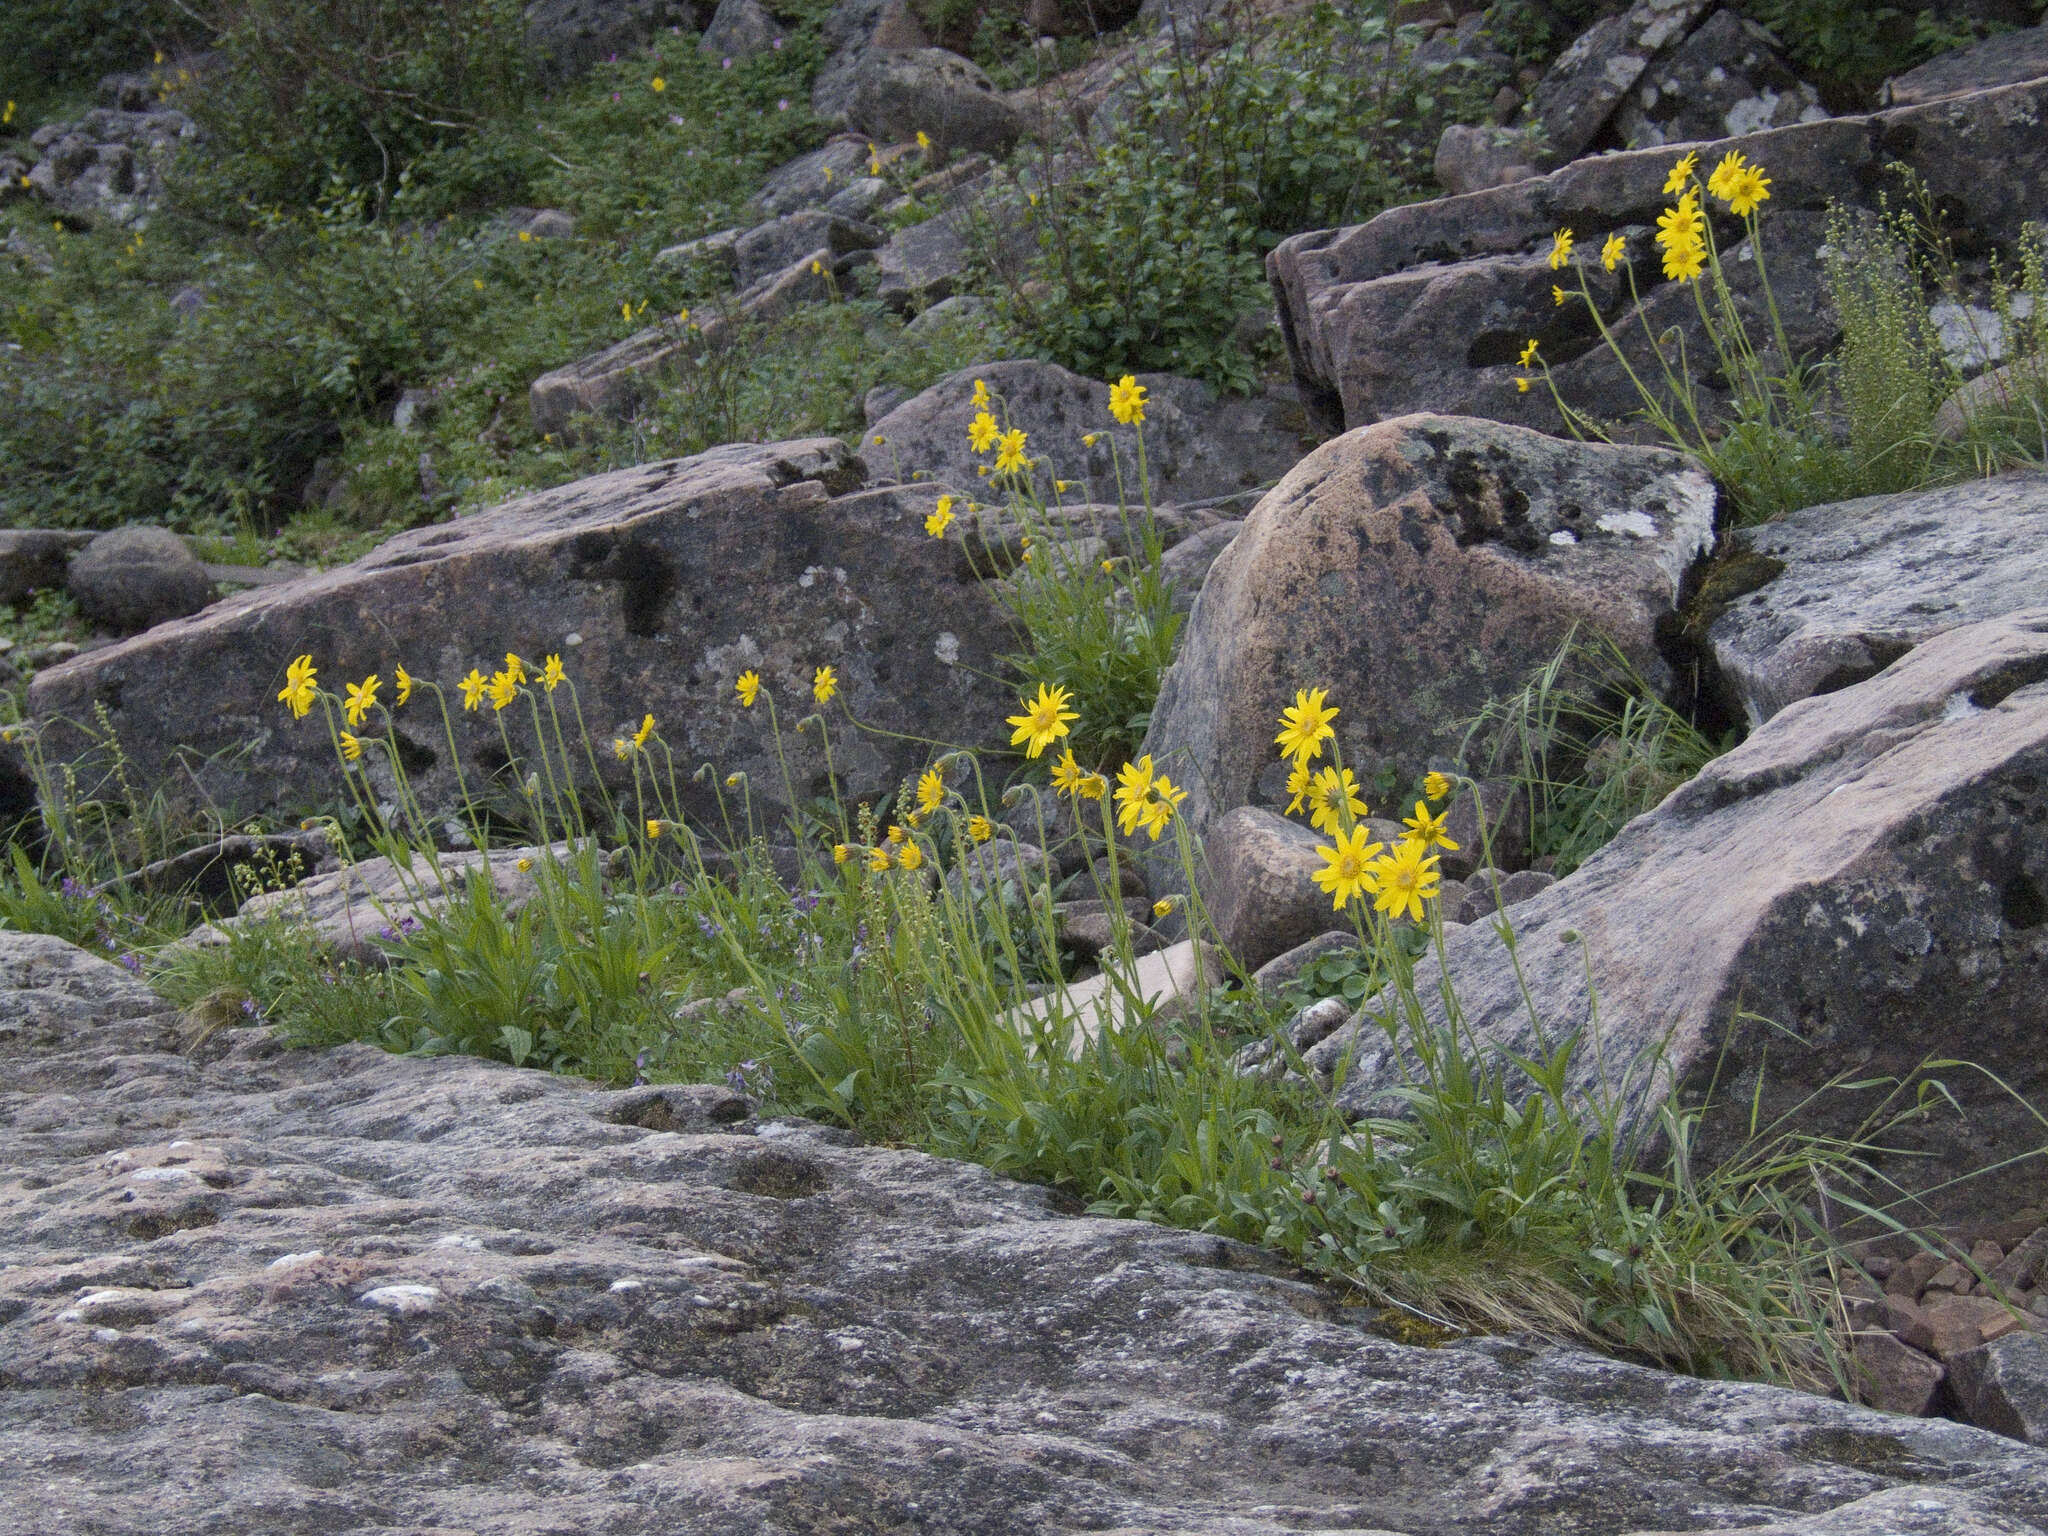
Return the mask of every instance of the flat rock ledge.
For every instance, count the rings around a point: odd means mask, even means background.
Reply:
[[[1777,1389],[1680,1378],[1504,1337],[1427,1350],[1381,1339],[1333,1297],[1244,1246],[1137,1223],[1064,1217],[1047,1191],[800,1123],[758,1123],[747,1101],[719,1087],[614,1090],[468,1059],[398,1059],[365,1047],[287,1052],[260,1029],[230,1031],[180,1055],[176,1018],[118,968],[47,936],[0,934],[0,1480],[0,1533],[115,1533],[968,1532],[1283,1533],[1737,1532],[2022,1536],[2048,1528],[2048,1452],[1953,1423],[1904,1419]]]

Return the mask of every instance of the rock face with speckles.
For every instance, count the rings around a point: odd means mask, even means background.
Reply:
[[[350,565],[231,597],[201,613],[39,673],[33,709],[48,723],[47,746],[60,757],[88,747],[62,720],[90,721],[101,704],[141,777],[177,792],[181,743],[207,796],[226,815],[297,814],[344,794],[329,735],[318,716],[294,723],[276,697],[291,657],[311,652],[328,690],[377,672],[390,705],[396,665],[446,691],[462,765],[472,784],[506,760],[500,722],[530,757],[534,726],[527,705],[464,712],[456,684],[474,666],[488,673],[515,651],[536,674],[545,655],[561,655],[611,788],[630,791],[632,768],[607,749],[651,713],[674,758],[686,808],[708,819],[718,814],[709,789],[689,777],[701,762],[748,773],[757,803],[781,799],[783,781],[764,707],[741,709],[733,679],[752,667],[777,694],[790,771],[799,797],[825,789],[827,769],[817,733],[796,734],[794,724],[812,709],[813,669],[831,664],[853,714],[886,730],[972,742],[993,738],[1008,700],[986,682],[1010,641],[1002,608],[980,583],[957,572],[952,546],[923,532],[938,491],[918,486],[859,491],[864,467],[841,441],[828,439],[727,447],[586,479],[446,524],[402,534]],[[430,808],[451,808],[460,795],[438,706],[424,688],[393,715],[400,761]],[[879,795],[923,759],[923,746],[835,725],[833,765],[850,798]],[[379,744],[362,759],[378,798],[392,795],[393,767]],[[557,692],[577,762],[573,713]]]
[[[440,1531],[512,1536],[568,1531],[732,1536],[834,1531],[1055,1533],[1088,1530],[1255,1536],[1310,1529],[1407,1536],[1772,1531],[1788,1536],[2035,1536],[2048,1527],[2048,1452],[1948,1422],[1905,1420],[1773,1388],[1694,1381],[1506,1338],[1423,1350],[1377,1337],[1351,1309],[1249,1248],[1144,1224],[1062,1216],[1048,1193],[966,1167],[797,1123],[761,1123],[725,1088],[608,1090],[468,1059],[396,1059],[364,1046],[289,1053],[252,1028],[177,1055],[172,1019],[126,974],[53,938],[0,933],[0,1479],[5,1536]]]

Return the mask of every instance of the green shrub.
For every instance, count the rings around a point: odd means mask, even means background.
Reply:
[[[183,44],[198,41],[203,32],[174,0],[10,0],[0,11],[0,98],[18,101],[17,128],[32,127],[42,114],[66,105],[64,98],[89,92],[103,74],[144,69],[158,50],[175,51]]]

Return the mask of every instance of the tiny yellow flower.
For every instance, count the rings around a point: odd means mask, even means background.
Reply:
[[[484,282],[478,278],[473,278],[473,287],[478,291],[482,291],[485,286]],[[26,184],[26,178],[24,178],[24,184]]]
[[[546,691],[551,693],[566,680],[566,673],[559,654],[550,654],[545,659],[541,681]]]
[[[904,840],[906,834],[901,826],[890,824],[886,829],[885,835],[888,843],[892,845],[900,845]]]
[[[972,840],[978,843],[989,841],[995,831],[993,825],[987,817],[979,814],[969,816],[966,825],[967,833]]]
[[[968,428],[969,443],[973,451],[979,453],[987,452],[994,445],[1001,434],[1001,429],[984,406],[971,421]]]
[[[309,653],[296,658],[288,665],[285,685],[277,695],[278,700],[286,703],[294,718],[302,719],[310,711],[317,695],[317,670]]]
[[[897,862],[901,868],[913,871],[921,867],[923,860],[922,850],[918,844],[911,842],[905,844],[897,855]]]
[[[515,683],[523,684],[529,680],[522,661],[515,653],[506,652],[504,670]]]
[[[654,92],[659,93],[665,92],[666,86],[665,78],[657,75],[650,82],[651,88]]]
[[[1364,826],[1356,826],[1348,833],[1339,833],[1333,840],[1334,846],[1315,850],[1326,866],[1313,872],[1312,879],[1332,896],[1333,910],[1342,910],[1354,897],[1373,894],[1377,889],[1377,880],[1369,862],[1384,848],[1383,844],[1369,841],[1369,834]]]
[[[1432,800],[1441,800],[1449,794],[1452,788],[1450,780],[1440,772],[1432,771],[1425,775],[1423,783],[1423,791],[1426,797]]]
[[[376,696],[380,686],[380,678],[372,673],[361,685],[349,684],[345,687],[346,696],[344,711],[348,724],[353,727],[361,725],[376,702]]]
[[[1082,440],[1084,446],[1093,447],[1099,439],[1100,434],[1092,432],[1083,435]]]
[[[1532,366],[1537,359],[1539,344],[1537,339],[1532,338],[1527,341],[1518,358],[1518,365],[1524,368]]]
[[[887,871],[891,866],[892,860],[890,848],[884,844],[870,850],[867,863],[868,869],[875,872]]]
[[[934,509],[925,520],[924,527],[928,535],[935,538],[943,536],[954,519],[952,509],[954,497],[948,493],[939,497]]]
[[[1515,382],[1519,393],[1529,393],[1532,381],[1528,376],[1517,376]]]
[[[1662,188],[1664,195],[1679,195],[1684,193],[1697,165],[1698,153],[1694,150],[1686,155],[1673,166]]]
[[[937,810],[943,802],[945,793],[943,776],[936,767],[925,770],[920,776],[916,788],[916,798],[919,814],[927,815]]]
[[[650,818],[645,822],[646,835],[651,840],[658,839],[662,832],[664,823],[660,820]]]
[[[823,270],[822,266],[819,261],[814,259],[810,262],[809,269],[811,275],[823,275]]]
[[[1313,787],[1315,777],[1306,758],[1295,760],[1285,786],[1290,798],[1284,814],[1295,814],[1301,810]]]
[[[880,434],[874,434],[871,440],[873,446],[885,446],[887,441],[886,437]]]
[[[921,129],[916,133],[916,143],[921,152],[929,154],[932,147],[932,142],[927,132]]]
[[[990,398],[988,390],[984,380],[976,378],[973,383],[970,402],[979,412],[986,412],[989,406]]]
[[[1613,272],[1625,253],[1626,243],[1622,236],[1617,233],[1610,235],[1603,244],[1601,251],[1601,260],[1606,271]]]
[[[1331,724],[1339,712],[1335,707],[1326,707],[1327,689],[1318,688],[1313,690],[1298,690],[1295,703],[1283,710],[1281,717],[1282,730],[1274,739],[1282,754],[1300,763],[1320,756],[1322,743],[1335,737]]]
[[[1023,430],[1014,428],[1002,434],[999,441],[995,466],[997,473],[1015,472],[1028,466],[1029,461],[1024,452],[1028,436]]]
[[[1573,232],[1568,226],[1556,232],[1553,238],[1553,246],[1548,258],[1548,266],[1554,270],[1562,269],[1568,262],[1573,243]]]
[[[352,762],[360,759],[363,754],[362,743],[353,735],[344,731],[339,733],[339,738],[342,754],[345,760]]]
[[[1177,902],[1171,898],[1161,898],[1153,902],[1151,910],[1154,917],[1164,917],[1170,915],[1176,908]]]
[[[1063,793],[1078,795],[1082,784],[1090,776],[1078,764],[1070,746],[1052,769],[1051,780],[1054,788]]]
[[[521,230],[518,235],[518,239],[520,243],[531,243],[533,237],[530,231]]]
[[[1447,812],[1432,815],[1422,801],[1415,804],[1415,814],[1404,819],[1404,825],[1409,829],[1410,839],[1420,843],[1424,849],[1439,848],[1449,851],[1459,851],[1460,845],[1448,837],[1445,830]]]
[[[837,865],[844,865],[848,860],[852,851],[849,845],[843,842],[834,844],[832,850],[833,861]]]
[[[742,773],[735,771],[727,775],[724,781],[725,788],[736,788],[740,786],[744,778]]]
[[[749,668],[736,679],[735,688],[738,698],[744,708],[751,708],[755,704],[761,684],[758,674]]]
[[[467,676],[462,679],[460,685],[463,696],[463,706],[466,711],[473,711],[479,707],[489,688],[489,683],[479,669],[473,667]]]
[[[518,692],[518,683],[509,671],[498,671],[491,676],[487,683],[488,694],[494,711],[501,711],[516,699]]]
[[[1053,742],[1069,734],[1068,722],[1079,719],[1079,714],[1067,708],[1072,695],[1065,687],[1051,688],[1040,682],[1035,698],[1022,699],[1023,712],[1005,719],[1015,728],[1010,745],[1025,745],[1027,758],[1036,758]]]
[[[1125,426],[1140,423],[1145,419],[1146,388],[1137,382],[1134,375],[1125,374],[1111,387],[1110,410],[1114,419]]]
[[[523,873],[531,870],[534,862],[530,857],[521,856],[516,862],[516,869]]]
[[[656,724],[655,719],[651,713],[646,713],[633,738],[633,745],[637,748],[644,749],[648,741],[655,732]]]
[[[615,758],[624,761],[632,755],[632,744],[624,737],[614,737],[612,744],[612,748]]]
[[[814,673],[813,688],[814,700],[821,705],[830,701],[838,691],[838,679],[835,669],[828,665],[817,668]]]
[[[396,703],[402,706],[409,702],[413,684],[411,677],[401,664],[395,667],[395,695]]]
[[[1566,291],[1560,286],[1553,284],[1552,289],[1554,305],[1560,307],[1565,303],[1567,296]]]

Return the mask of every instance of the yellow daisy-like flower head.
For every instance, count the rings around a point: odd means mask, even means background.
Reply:
[[[1443,800],[1451,791],[1451,781],[1443,774],[1436,771],[1430,771],[1425,776],[1423,783],[1423,791],[1426,797],[1432,800]]]
[[[646,835],[651,840],[658,839],[661,835],[664,824],[660,819],[648,819],[645,824]]]
[[[1743,172],[1746,163],[1745,156],[1738,150],[1731,150],[1721,159],[1707,180],[1707,189],[1710,194],[1725,201],[1730,200]]]
[[[832,855],[835,865],[844,865],[848,860],[852,851],[849,845],[845,843],[835,843],[832,849]]]
[[[1706,255],[1703,243],[1695,241],[1683,244],[1675,243],[1666,247],[1663,258],[1663,273],[1670,280],[1685,282],[1695,280],[1704,270]]]
[[[1187,791],[1177,786],[1163,773],[1155,778],[1152,788],[1153,797],[1143,816],[1145,828],[1151,840],[1155,842],[1159,840],[1179,806],[1187,798]]]
[[[1527,341],[1518,358],[1518,366],[1527,368],[1533,365],[1537,359],[1539,344],[1538,339],[1532,338]]]
[[[1359,794],[1359,787],[1351,768],[1326,767],[1317,773],[1307,796],[1312,827],[1335,836],[1345,825],[1347,816],[1354,821],[1368,815],[1367,805]]]
[[[1601,249],[1600,257],[1604,268],[1610,272],[1614,271],[1625,254],[1626,242],[1620,234],[1616,233],[1608,236]]]
[[[317,670],[310,654],[303,654],[288,664],[285,685],[275,697],[286,705],[295,719],[302,719],[310,712],[317,695]]]
[[[1103,799],[1108,789],[1108,782],[1102,774],[1090,772],[1083,777],[1075,792],[1077,798],[1097,802]]]
[[[551,693],[566,680],[566,673],[559,654],[549,654],[545,660],[541,680],[546,691]]]
[[[1283,710],[1280,719],[1282,728],[1275,740],[1283,756],[1292,757],[1298,764],[1320,756],[1323,742],[1335,736],[1331,725],[1339,711],[1334,707],[1326,707],[1327,689],[1318,688],[1313,690],[1298,690],[1295,703]]]
[[[986,412],[990,402],[990,395],[984,380],[976,378],[973,383],[971,394],[971,404],[980,412]]]
[[[814,701],[821,705],[829,702],[838,692],[838,677],[835,669],[829,665],[817,668],[814,673],[813,686]]]
[[[1458,851],[1461,845],[1448,837],[1445,828],[1447,812],[1431,815],[1424,802],[1417,801],[1414,816],[1405,818],[1403,823],[1409,830],[1409,839],[1419,843],[1425,850],[1439,848],[1448,851]]]
[[[922,866],[924,860],[921,847],[914,842],[906,842],[897,853],[897,863],[902,869],[914,871]]]
[[[643,715],[643,720],[633,736],[633,745],[637,748],[644,749],[656,730],[655,717],[650,713]]]
[[[650,82],[651,89],[658,94],[664,92],[666,88],[666,82],[664,78],[657,75]]]
[[[1145,817],[1152,797],[1155,776],[1151,756],[1147,755],[1125,764],[1118,770],[1118,785],[1115,794],[1120,829],[1129,836]]]
[[[1528,375],[1516,376],[1515,382],[1519,393],[1528,393],[1532,382]]]
[[[920,776],[916,788],[916,800],[919,813],[927,815],[935,811],[943,804],[945,792],[943,776],[936,767],[925,770]]]
[[[1731,211],[1739,217],[1749,218],[1761,203],[1770,197],[1770,179],[1759,166],[1751,165],[1743,170],[1728,200]]]
[[[903,827],[892,824],[886,827],[885,835],[889,844],[894,845],[902,843],[905,837]]]
[[[1177,903],[1172,897],[1163,897],[1153,902],[1151,910],[1154,917],[1164,917],[1169,915],[1176,909]]]
[[[522,661],[515,653],[507,652],[505,656],[504,672],[517,684],[524,684],[529,680]]]
[[[924,526],[928,535],[935,538],[943,536],[954,520],[953,506],[954,498],[951,494],[943,494],[939,498],[933,510],[925,519]]]
[[[968,428],[970,446],[974,452],[981,453],[989,451],[1001,435],[1001,430],[993,417],[984,406],[971,421]]]
[[[888,870],[893,862],[889,846],[881,845],[869,850],[867,866],[870,871],[879,872]]]
[[[413,680],[405,668],[400,664],[394,668],[395,682],[395,699],[397,704],[402,706],[409,702],[413,686]]]
[[[1079,713],[1066,708],[1072,697],[1066,687],[1050,688],[1040,682],[1035,698],[1022,699],[1023,712],[1005,719],[1015,728],[1010,745],[1025,745],[1027,758],[1035,758],[1056,740],[1069,734],[1069,722],[1079,719]]]
[[[1700,208],[1696,189],[1685,194],[1673,208],[1666,210],[1658,216],[1655,240],[1659,246],[1667,249],[1675,244],[1700,243],[1704,237],[1704,216]]]
[[[916,135],[916,142],[920,150],[928,154],[932,146],[932,142],[926,130],[919,129]]]
[[[509,671],[500,671],[493,674],[487,684],[489,698],[495,711],[501,711],[515,700],[518,693],[518,683]]]
[[[1552,290],[1554,306],[1561,307],[1566,301],[1568,295],[1564,289],[1553,283]]]
[[[376,695],[381,685],[379,675],[371,674],[360,685],[348,684],[345,689],[346,695],[344,711],[348,724],[353,727],[360,726],[376,702]]]
[[[1147,390],[1137,382],[1134,375],[1126,374],[1111,386],[1110,411],[1116,421],[1125,426],[1144,422]]]
[[[1553,270],[1560,270],[1568,264],[1573,242],[1573,231],[1569,227],[1558,230],[1553,237],[1553,245],[1548,257],[1548,265]]]
[[[362,745],[358,738],[344,730],[338,734],[343,758],[350,762],[358,761],[363,755]]]
[[[761,680],[755,671],[748,669],[740,674],[735,683],[735,691],[743,707],[750,708],[755,705],[761,685]]]
[[[612,744],[612,748],[615,758],[624,761],[632,755],[633,748],[629,740],[622,737],[614,737]]]
[[[989,841],[994,833],[994,826],[986,816],[975,814],[969,817],[966,824],[967,835],[974,841],[980,843]]]
[[[1306,758],[1294,761],[1285,788],[1290,797],[1285,814],[1294,814],[1300,811],[1314,786],[1314,775]]]
[[[1001,435],[998,443],[995,467],[998,473],[1015,472],[1027,468],[1029,461],[1024,451],[1028,436],[1023,430],[1013,428]]]
[[[462,679],[460,685],[463,696],[463,706],[465,710],[474,710],[480,707],[482,701],[489,689],[489,683],[479,669],[473,667],[467,676]]]
[[[1051,780],[1054,788],[1060,792],[1085,798],[1084,786],[1093,776],[1079,766],[1070,746],[1052,769]]]
[[[1678,195],[1685,192],[1697,166],[1698,152],[1693,150],[1673,165],[1663,185],[1662,192],[1666,195]]]
[[[1411,838],[1404,838],[1392,852],[1374,861],[1371,871],[1376,884],[1375,904],[1380,911],[1390,917],[1406,916],[1420,923],[1424,914],[1423,903],[1437,895],[1440,889],[1437,856],[1428,852],[1426,846]]]
[[[1363,826],[1356,826],[1348,833],[1338,833],[1333,840],[1334,846],[1315,850],[1326,866],[1313,872],[1312,878],[1332,899],[1333,910],[1341,910],[1356,897],[1373,894],[1377,888],[1371,861],[1385,846],[1369,840],[1369,834]]]

